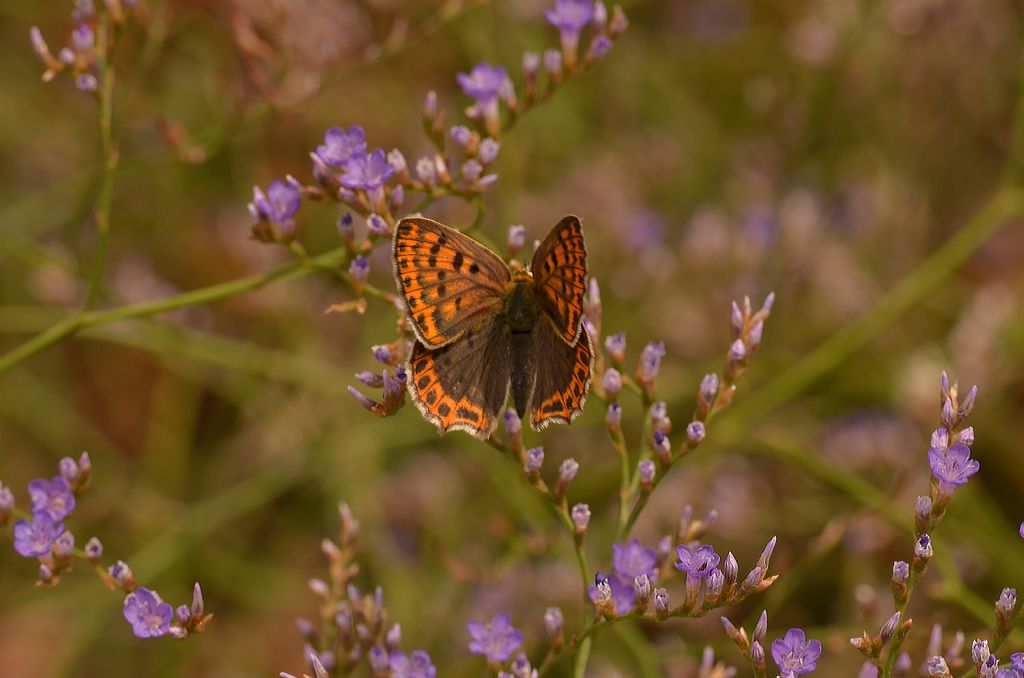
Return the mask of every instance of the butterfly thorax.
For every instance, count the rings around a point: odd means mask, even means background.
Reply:
[[[510,329],[513,334],[520,333],[529,333],[533,331],[539,318],[540,310],[535,294],[532,275],[525,271],[517,271],[514,275],[508,286],[505,305],[505,312]]]

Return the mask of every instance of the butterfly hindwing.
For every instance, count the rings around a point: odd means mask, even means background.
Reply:
[[[588,332],[583,329],[574,347],[566,343],[553,324],[542,318],[534,331],[535,337],[536,355],[544,357],[536,362],[536,376],[532,400],[531,426],[537,431],[552,423],[570,423],[582,412],[590,386],[594,356],[592,342]]]
[[[582,332],[583,302],[586,287],[587,265],[587,254],[580,221],[577,217],[571,215],[562,219],[543,241],[534,254],[531,267],[539,303],[558,329],[559,334],[564,342],[574,345]]]
[[[403,219],[396,227],[392,251],[395,277],[418,339],[428,348],[437,348],[451,342],[486,315],[501,307],[510,277],[509,270],[503,261],[485,247],[466,235],[430,219],[416,217]]]
[[[494,431],[507,397],[510,380],[509,347],[509,332],[505,323],[491,321],[479,323],[466,329],[458,339],[437,349],[430,349],[417,342],[414,346],[409,366],[409,391],[420,412],[443,433],[451,429],[462,429],[479,438],[486,438]]]

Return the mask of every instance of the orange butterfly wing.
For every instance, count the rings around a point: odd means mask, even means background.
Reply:
[[[587,263],[587,254],[580,221],[577,217],[569,215],[561,220],[538,247],[532,260],[531,270],[539,304],[555,324],[563,341],[574,346],[581,335],[583,312],[583,300],[586,289]]]
[[[540,430],[552,423],[570,424],[583,410],[591,383],[594,358],[593,345],[589,334],[584,327],[575,346],[568,345],[553,324],[542,319],[535,331],[535,353],[538,357],[536,365],[536,377],[533,394],[531,424],[535,430]]]
[[[510,383],[509,334],[504,324],[485,321],[465,330],[458,340],[436,349],[428,349],[418,342],[414,347],[410,361],[408,386],[414,402],[425,417],[437,426],[440,434],[452,429],[466,431],[479,438],[486,439],[494,431],[507,398]]]
[[[427,348],[437,348],[452,342],[484,316],[501,307],[510,277],[509,269],[498,256],[468,236],[430,219],[413,217],[401,220],[395,230],[392,252],[395,278],[418,339]]]

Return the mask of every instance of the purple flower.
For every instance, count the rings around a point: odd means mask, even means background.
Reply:
[[[357,125],[352,125],[347,133],[343,128],[332,127],[325,134],[323,144],[317,147],[316,154],[326,163],[335,167],[342,167],[351,158],[355,156],[365,154],[367,145],[363,128]]]
[[[374,150],[368,155],[361,153],[350,158],[346,161],[344,166],[345,172],[341,179],[343,185],[350,188],[360,188],[370,191],[380,189],[387,180],[391,178],[395,171],[394,167],[387,161],[384,151],[378,148]]]
[[[48,554],[53,544],[64,531],[63,524],[52,519],[48,513],[41,512],[34,515],[32,521],[22,520],[16,521],[14,525],[14,548],[21,555],[28,558],[42,556]]]
[[[626,578],[631,582],[635,577],[645,574],[653,581],[657,579],[657,555],[655,550],[651,548],[645,548],[638,539],[633,539],[624,544],[614,544],[612,561],[615,572],[619,575]]]
[[[414,651],[408,656],[399,651],[393,651],[390,656],[390,667],[391,671],[389,675],[393,678],[435,678],[437,672],[428,653],[421,650]]]
[[[509,613],[502,613],[495,616],[489,623],[469,622],[467,628],[472,639],[467,648],[473,653],[485,656],[489,660],[497,662],[503,662],[508,660],[517,648],[523,644],[524,636],[521,631],[511,626]]]
[[[545,16],[548,22],[557,28],[562,33],[570,33],[578,36],[580,32],[592,19],[594,12],[594,0],[556,0],[554,9],[545,10]]]
[[[1011,655],[1009,659],[1010,663],[1010,668],[1016,671],[1020,671],[1024,672],[1024,652],[1018,652]]]
[[[27,487],[31,498],[32,510],[34,514],[45,514],[54,522],[60,521],[72,512],[75,507],[75,498],[66,479],[60,476],[54,476],[52,480],[38,479],[31,481]]]
[[[807,640],[803,630],[796,628],[791,628],[782,639],[777,639],[772,642],[771,649],[772,657],[778,665],[784,678],[810,673],[816,669],[816,660],[820,657],[822,650],[821,642],[817,640]]]
[[[258,186],[253,188],[253,200],[249,205],[250,211],[255,218],[278,223],[288,223],[299,209],[301,200],[301,194],[298,188],[290,184],[276,179],[270,184],[265,194]]]
[[[157,637],[165,635],[168,631],[174,611],[171,605],[164,602],[156,592],[142,587],[127,595],[124,601],[123,613],[125,618],[132,626],[132,630],[135,636],[141,638]]]
[[[677,570],[687,573],[688,580],[695,579],[702,579],[708,576],[714,568],[718,566],[720,558],[711,545],[706,544],[694,549],[681,545],[677,547],[677,557],[678,561],[674,564]]]
[[[1023,521],[1020,525],[1019,532],[1020,535],[1023,539],[1024,537],[1024,523]]]
[[[644,547],[638,539],[633,539],[628,542],[614,544],[612,561],[614,573],[605,578],[610,588],[616,614],[620,615],[627,614],[632,608],[636,599],[635,579],[643,575],[651,582],[657,582],[657,552],[653,549]],[[589,598],[596,603],[598,596],[597,586],[589,586]]]
[[[951,493],[954,489],[967,483],[968,479],[978,471],[980,466],[979,462],[970,458],[970,450],[966,445],[956,444],[950,447],[944,453],[936,448],[929,449],[928,458],[933,475],[939,482],[940,490],[945,494]]]
[[[500,66],[495,66],[485,62],[481,62],[473,67],[469,74],[458,73],[456,77],[458,83],[466,95],[482,103],[488,103],[496,100],[503,85],[508,78],[507,70]]]

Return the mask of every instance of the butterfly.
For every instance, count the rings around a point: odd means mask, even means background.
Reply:
[[[509,394],[521,419],[529,410],[531,426],[538,431],[553,422],[569,424],[582,412],[590,386],[594,355],[591,338],[583,326],[583,300],[586,287],[587,255],[580,220],[573,215],[563,218],[536,249],[529,269],[508,266],[498,255],[468,236],[431,219],[416,217],[402,219],[395,229],[392,253],[396,282],[416,336],[407,371],[408,391],[421,413],[443,433],[449,430],[463,430],[481,439],[493,434]]]

